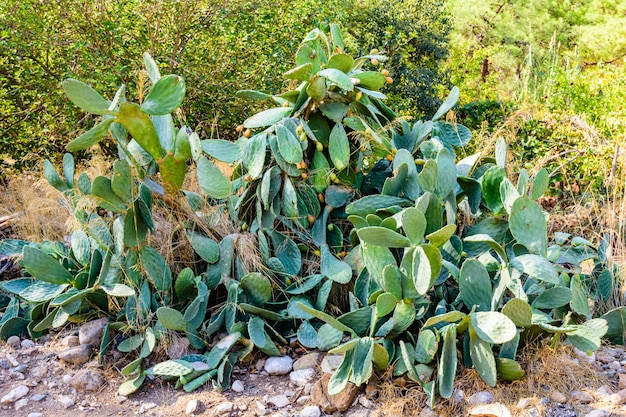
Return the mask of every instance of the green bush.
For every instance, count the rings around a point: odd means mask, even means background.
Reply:
[[[235,97],[236,90],[253,88],[275,93],[281,90],[280,75],[289,68],[293,51],[311,26],[324,26],[331,22],[338,22],[350,28],[345,48],[359,54],[374,48],[385,50],[394,60],[394,66],[388,69],[397,81],[390,91],[391,102],[406,110],[432,112],[438,105],[436,90],[442,79],[438,65],[446,54],[447,19],[441,0],[365,1],[345,0],[284,2],[239,0],[226,3],[214,0],[164,2],[135,0],[88,2],[76,0],[7,0],[0,4],[0,151],[1,168],[31,168],[44,157],[59,161],[65,140],[86,129],[92,120],[73,109],[68,110],[58,86],[66,78],[82,79],[99,91],[114,91],[120,83],[125,83],[130,98],[141,99],[146,80],[135,77],[142,52],[149,51],[167,72],[179,71],[187,81],[187,100],[181,115],[196,128],[201,137],[236,138],[234,129],[252,109],[250,103]]]

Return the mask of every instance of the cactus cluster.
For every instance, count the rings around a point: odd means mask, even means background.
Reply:
[[[548,173],[541,169],[533,178],[523,169],[514,184],[507,175],[505,142],[498,141],[494,158],[479,153],[457,160],[456,151],[468,143],[472,135],[466,127],[444,119],[460,97],[455,87],[430,121],[403,120],[384,104],[383,86],[392,81],[387,70],[376,67],[387,60],[379,50],[353,59],[338,27],[332,24],[329,36],[317,28],[308,34],[296,53],[296,67],[284,74],[292,89],[278,96],[250,90],[239,92],[241,97],[272,102],[274,106],[249,117],[237,130],[242,136],[235,142],[213,139],[202,140],[186,126],[175,127],[185,90],[183,79],[174,75],[161,76],[156,62],[147,54],[143,60],[152,85],[142,103],[127,102],[123,86],[110,102],[79,80],[64,81],[63,90],[78,107],[103,118],[96,126],[68,144],[70,152],[85,149],[99,141],[111,137],[120,151],[110,177],[76,176],[72,155],[63,158],[63,177],[46,161],[43,172],[50,183],[66,196],[79,226],[71,235],[71,244],[2,241],[2,253],[22,254],[23,278],[0,283],[4,313],[0,321],[0,338],[26,332],[37,338],[44,330],[99,314],[110,318],[99,354],[111,347],[114,333],[125,336],[116,349],[138,355],[120,372],[129,378],[119,389],[124,396],[139,389],[148,374],[171,379],[188,392],[211,382],[217,389],[227,389],[235,362],[248,360],[255,348],[268,355],[278,355],[291,336],[303,347],[344,354],[344,359],[328,384],[331,395],[341,391],[348,383],[365,384],[374,372],[393,366],[394,376],[405,375],[423,388],[433,402],[436,396],[451,397],[459,359],[464,366],[473,367],[487,384],[522,378],[524,371],[515,360],[518,346],[545,334],[554,344],[562,340],[588,352],[598,348],[605,333],[612,341],[622,341],[624,309],[613,310],[601,318],[592,318],[587,297],[609,298],[613,285],[612,271],[603,269],[603,252],[584,239],[558,233],[548,237],[547,216],[537,201],[548,188]],[[153,215],[157,204],[189,215],[177,219],[179,234],[195,251],[193,265],[170,265],[148,241],[156,226]],[[173,333],[185,338],[200,353],[146,367],[146,358]],[[240,231],[222,236],[201,208],[206,203],[219,205]],[[200,193],[181,189],[189,166],[195,164]],[[251,263],[240,242],[253,240],[260,262]],[[590,258],[598,263],[592,274],[584,274],[579,265]],[[214,161],[226,162],[235,168],[231,178],[225,175]]]

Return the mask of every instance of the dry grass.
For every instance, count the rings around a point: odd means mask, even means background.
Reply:
[[[551,392],[558,391],[566,394],[572,390],[590,387],[597,388],[611,383],[600,372],[589,363],[572,359],[575,356],[571,348],[563,346],[553,349],[545,344],[530,344],[523,348],[518,355],[518,360],[527,374],[520,380],[511,382],[499,381],[495,388],[491,388],[482,380],[474,369],[461,368],[456,374],[455,387],[463,391],[466,399],[473,394],[480,391],[488,391],[494,395],[494,402],[502,403],[510,409],[513,416],[526,416],[525,412],[515,407],[520,399],[527,399],[527,407],[536,407],[540,415],[544,415],[546,406],[540,402],[543,397],[549,397]],[[413,385],[409,389],[389,383],[381,384],[379,402],[385,416],[419,416],[428,401],[422,389]],[[438,399],[434,410],[442,416],[462,416],[469,415],[470,407],[465,401],[456,402],[452,399]]]
[[[62,241],[77,225],[73,224],[73,215],[71,207],[60,192],[52,187],[44,178],[41,170],[37,172],[27,172],[17,176],[8,177],[0,195],[0,217],[5,215],[18,214],[11,222],[11,227],[14,235],[21,239],[36,242],[41,242],[45,240],[56,241]],[[85,172],[92,178],[106,173],[111,165],[102,157],[94,157],[88,164],[77,167],[76,173]]]
[[[13,234],[24,240],[39,242],[46,240],[63,240],[68,233],[68,219],[71,215],[71,208],[65,202],[61,194],[37,174],[26,173],[19,176],[7,179],[7,183],[0,195],[0,216],[15,214],[10,223]]]

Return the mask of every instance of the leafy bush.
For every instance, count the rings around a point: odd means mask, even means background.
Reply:
[[[456,162],[454,148],[466,145],[471,136],[468,128],[442,119],[458,100],[459,90],[455,87],[430,120],[397,123],[396,114],[384,104],[381,90],[391,80],[373,64],[387,60],[381,53],[354,58],[346,53],[344,39],[337,25],[330,25],[330,35],[316,29],[308,33],[296,53],[296,67],[284,74],[294,87],[278,96],[245,89],[239,96],[272,102],[272,106],[248,118],[236,130],[242,134],[236,143],[214,139],[201,141],[185,127],[175,129],[173,113],[186,91],[180,76],[162,76],[149,55],[144,60],[152,85],[141,106],[125,100],[123,86],[111,103],[80,81],[64,81],[64,91],[79,108],[103,116],[99,124],[67,145],[77,151],[103,139],[109,129],[120,151],[111,178],[75,176],[71,155],[64,156],[63,178],[46,162],[46,179],[66,195],[74,208],[80,229],[74,232],[70,249],[58,243],[37,245],[19,241],[3,242],[3,251],[22,252],[25,277],[1,283],[0,288],[10,295],[0,326],[0,337],[27,331],[34,337],[47,328],[86,317],[88,308],[111,318],[100,350],[102,354],[113,331],[128,336],[117,349],[137,352],[137,359],[121,370],[129,378],[119,389],[126,396],[139,388],[148,374],[171,377],[188,392],[210,381],[219,389],[228,389],[233,364],[249,359],[254,348],[268,355],[278,355],[287,336],[296,334],[300,345],[345,355],[328,386],[331,394],[341,391],[349,381],[361,386],[377,371],[394,365],[394,375],[405,375],[422,386],[433,404],[436,394],[451,397],[460,350],[464,366],[473,366],[487,384],[522,378],[524,371],[515,360],[518,347],[541,334],[591,352],[599,347],[604,334],[621,341],[623,308],[593,319],[586,299],[592,291],[598,298],[612,293],[612,273],[599,272],[597,281],[581,272],[580,262],[600,259],[590,241],[560,233],[548,237],[547,216],[536,201],[548,187],[548,173],[541,169],[533,179],[522,169],[515,184],[506,177],[506,144],[498,142],[495,158],[473,155]],[[154,228],[152,212],[156,200],[180,214],[181,239],[188,239],[200,261],[173,277],[172,269],[145,239]],[[144,359],[171,333],[187,337],[191,346],[206,353],[176,358],[146,368]],[[246,232],[219,235],[212,217],[200,210],[204,202],[225,202],[223,211]],[[189,163],[195,163],[202,194],[180,190]],[[211,160],[236,164],[233,178],[228,179]],[[213,344],[213,338],[223,329],[229,334]]]
[[[57,86],[66,78],[81,79],[99,91],[110,91],[123,82],[136,100],[142,101],[146,77],[136,77],[140,54],[148,50],[161,64],[161,69],[167,72],[181,71],[187,82],[187,101],[182,111],[187,124],[195,125],[199,136],[228,139],[237,138],[233,128],[251,111],[250,103],[236,97],[236,91],[250,87],[276,93],[283,87],[279,76],[290,67],[290,55],[311,25],[320,26],[336,21],[350,28],[350,39],[346,47],[359,55],[373,48],[388,51],[394,58],[391,75],[403,81],[394,87],[394,101],[405,109],[434,111],[438,104],[435,91],[441,80],[438,69],[441,56],[445,56],[446,17],[440,0],[404,0],[400,2],[373,0],[358,2],[351,0],[280,2],[239,0],[225,3],[212,0],[164,2],[106,1],[99,2],[34,0],[7,0],[0,3],[0,63],[0,132],[0,158],[3,168],[31,168],[42,158],[50,158],[59,163],[66,137],[74,136],[88,127],[93,120],[72,109],[68,110]],[[115,153],[109,142],[102,142],[106,152]]]

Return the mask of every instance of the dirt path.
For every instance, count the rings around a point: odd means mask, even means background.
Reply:
[[[606,347],[592,357],[567,357],[562,354],[555,359],[548,359],[557,370],[542,370],[549,374],[564,370],[565,376],[555,375],[556,380],[546,380],[532,396],[522,389],[510,391],[512,385],[501,384],[495,389],[486,389],[466,375],[457,376],[459,388],[452,399],[441,402],[434,412],[430,409],[417,412],[417,405],[424,397],[417,391],[403,391],[396,382],[395,391],[401,395],[395,398],[389,393],[394,391],[374,386],[360,392],[349,409],[344,412],[321,412],[310,396],[311,384],[298,386],[289,375],[277,376],[266,375],[261,364],[256,363],[249,369],[235,368],[233,376],[238,392],[231,390],[219,394],[208,385],[192,393],[174,389],[170,383],[157,379],[146,382],[140,391],[127,398],[118,396],[117,389],[123,378],[113,365],[100,366],[94,361],[78,366],[65,363],[58,358],[57,354],[67,348],[64,342],[67,332],[53,337],[46,337],[35,343],[25,339],[13,347],[0,341],[0,396],[4,402],[0,407],[0,417],[128,416],[135,415],[162,417],[187,415],[252,417],[257,416],[283,417],[296,416],[306,417],[319,416],[377,417],[414,414],[423,416],[450,415],[556,417],[589,416],[593,417],[626,416],[626,388],[626,361],[625,347]],[[13,392],[22,397],[13,399],[5,397]],[[520,387],[534,383],[530,376]],[[579,381],[579,385],[563,380],[568,378]],[[480,415],[480,407],[488,408]],[[589,374],[585,369],[596,374],[597,378]],[[497,408],[504,407],[498,415]]]

